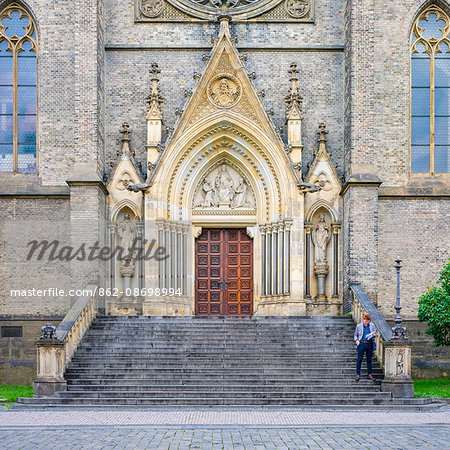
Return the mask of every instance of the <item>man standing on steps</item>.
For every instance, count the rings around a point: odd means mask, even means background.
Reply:
[[[368,378],[373,381],[375,380],[372,374],[372,357],[374,341],[376,334],[375,324],[371,323],[371,316],[367,313],[363,313],[363,322],[356,326],[354,338],[357,348],[358,355],[356,369],[356,375],[355,380],[359,382],[361,369],[364,353],[366,353]]]

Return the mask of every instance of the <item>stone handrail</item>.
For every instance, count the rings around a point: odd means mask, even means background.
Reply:
[[[392,340],[392,329],[370,299],[360,284],[354,283],[350,283],[350,288],[353,294],[352,311],[352,316],[356,324],[357,323],[361,323],[363,313],[366,312],[371,316],[371,320],[374,324],[378,331],[376,338],[376,352],[377,357],[382,364],[384,363],[383,353],[383,343]]]
[[[97,313],[98,308],[97,303],[97,285],[89,285],[82,290],[83,294],[79,296],[69,311],[56,329],[50,325],[46,326],[50,328],[50,335],[44,335],[41,339],[36,342],[37,350],[37,378],[34,383],[34,395],[37,397],[43,397],[54,396],[56,391],[66,390],[67,384],[64,378],[64,373],[67,366],[70,362],[84,335],[89,328]]]
[[[391,392],[393,397],[414,397],[414,391],[413,383],[411,379],[411,345],[405,339],[395,339],[391,328],[377,308],[372,302],[360,284],[356,283],[350,283],[349,287],[352,292],[352,317],[356,323],[361,323],[363,313],[366,312],[371,316],[371,320],[377,329],[376,342],[376,355],[384,370],[384,379],[382,382],[382,391]]]

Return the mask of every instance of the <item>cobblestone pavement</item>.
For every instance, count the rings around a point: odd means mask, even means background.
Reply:
[[[450,407],[431,412],[374,411],[332,411],[278,410],[138,410],[1,410],[0,415],[0,449],[80,448],[193,449],[293,449],[297,448],[314,449],[413,449],[438,448],[442,450],[450,448]]]
[[[292,449],[300,448],[313,449],[411,449],[416,448],[449,449],[450,431],[448,427],[436,426],[343,426],[245,427],[162,427],[146,426],[70,427],[0,428],[0,445],[2,449],[71,448],[86,448],[99,449],[103,448],[172,449]]]
[[[209,409],[182,409],[178,410],[162,409],[136,410],[102,410],[98,409],[54,410],[10,410],[0,409],[0,426],[57,426],[61,425],[74,426],[87,425],[91,426],[114,425],[334,425],[355,425],[360,424],[383,425],[450,424],[450,407],[445,407],[436,411],[430,412],[384,411],[339,411],[286,409],[235,409],[231,410]]]

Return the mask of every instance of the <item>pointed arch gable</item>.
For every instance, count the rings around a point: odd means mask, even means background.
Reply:
[[[249,132],[229,121],[221,121],[206,128],[200,133],[198,129],[189,131],[191,140],[186,136],[166,150],[165,161],[162,161],[154,178],[154,189],[159,201],[167,206],[170,216],[180,218],[180,212],[175,213],[173,206],[178,204],[180,192],[179,183],[187,184],[188,180],[183,178],[204,160],[215,156],[222,142],[229,142],[229,151],[235,158],[246,166],[254,179],[265,185],[271,199],[266,216],[265,221],[269,220],[269,216],[282,216],[289,211],[289,202],[286,198],[292,198],[295,194],[296,185],[293,176],[284,160],[279,153],[280,149],[265,136],[263,140],[254,138]],[[189,180],[190,185],[193,180]]]

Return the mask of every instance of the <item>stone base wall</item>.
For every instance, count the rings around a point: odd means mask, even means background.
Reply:
[[[412,345],[411,363],[412,369],[412,379],[447,378],[450,376],[450,348],[446,347],[434,347],[432,336],[426,334],[427,324],[414,320],[409,320],[404,323],[407,329],[407,335],[408,339]],[[391,327],[395,324],[390,321]]]
[[[385,318],[393,317],[396,295],[396,271],[393,266],[396,258],[402,259],[401,280],[401,287],[402,317],[406,319],[417,319],[418,298],[426,292],[428,287],[434,286],[444,265],[450,256],[450,223],[448,219],[449,201],[440,199],[393,199],[381,198],[379,202],[379,229],[378,246],[379,250],[378,279],[378,307]]]
[[[35,342],[41,335],[41,327],[47,323],[51,323],[56,326],[60,323],[61,317],[53,317],[30,320],[0,320],[0,327],[11,326],[18,327],[22,327],[22,337],[0,337],[0,384],[17,385],[32,385],[36,377],[36,372],[37,356]]]

